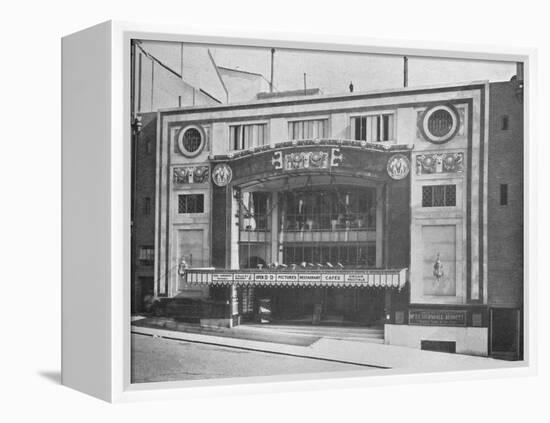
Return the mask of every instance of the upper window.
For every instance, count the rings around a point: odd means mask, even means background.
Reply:
[[[456,185],[428,185],[422,187],[422,207],[452,207],[456,206]]]
[[[265,192],[248,192],[246,191],[242,193],[240,205],[240,226],[243,230],[250,231],[268,231],[269,227],[268,223],[269,215],[268,211],[270,208],[270,199],[271,193]]]
[[[505,115],[501,117],[501,130],[508,130],[509,128],[509,117],[506,115]]]
[[[246,125],[238,125],[230,126],[230,149],[235,150],[242,150],[266,145],[267,141],[267,124],[248,124]]]
[[[395,139],[394,128],[394,113],[386,113],[384,114],[370,115],[355,117],[353,117],[351,122],[352,126],[352,135],[355,140],[361,140],[369,142],[374,142],[391,141]]]
[[[182,214],[199,213],[204,213],[204,194],[183,194],[178,196],[178,213]]]
[[[295,121],[289,122],[288,128],[289,130],[289,139],[292,140],[311,139],[320,138],[326,138],[328,135],[328,119],[317,119],[315,120],[311,120]]]
[[[154,247],[150,246],[142,246],[141,248],[140,246],[138,258],[141,264],[144,265],[149,265],[153,264],[154,260]]]
[[[281,223],[286,231],[312,231],[321,230],[325,231],[352,230],[372,230],[376,228],[376,211],[377,207],[376,190],[372,188],[348,188],[341,186],[337,189],[332,188],[326,189],[319,187],[314,190],[303,190],[287,191],[282,194],[280,204],[282,204]]]
[[[500,205],[503,206],[508,205],[508,184],[500,184]]]
[[[426,110],[423,115],[419,126],[423,136],[426,140],[435,143],[443,143],[449,141],[457,132],[459,128],[459,120],[457,110],[451,105],[439,105]]]
[[[143,200],[143,214],[146,215],[150,215],[151,213],[151,198],[149,197],[145,197]]]
[[[150,140],[148,140],[145,145],[145,150],[146,154],[151,154],[153,151],[153,142]]]
[[[178,134],[177,138],[178,144],[179,149],[182,154],[187,157],[194,157],[201,153],[204,147],[205,143],[205,135],[203,131],[200,127],[193,125],[181,129]]]

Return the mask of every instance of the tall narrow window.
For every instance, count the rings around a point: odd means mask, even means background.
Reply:
[[[500,205],[503,206],[507,205],[508,203],[508,184],[500,184]]]
[[[141,246],[139,249],[138,261],[139,259],[140,264],[145,265],[152,265],[154,261],[154,247],[152,246]]]
[[[269,231],[268,220],[269,201],[271,194],[266,192],[253,192],[243,191],[240,206],[240,226],[243,230],[250,231]]]
[[[394,128],[394,114],[390,113],[385,114],[361,116],[352,118],[351,125],[352,123],[352,135],[355,140],[360,140],[370,142],[376,142],[391,141],[395,139]]]
[[[153,151],[153,144],[151,140],[148,140],[145,145],[145,150],[146,154],[151,154]]]
[[[240,150],[258,147],[261,146],[266,145],[267,141],[267,124],[250,124],[248,125],[238,125],[230,126],[230,148],[233,150]]]
[[[508,130],[509,128],[509,118],[507,115],[503,115],[501,119],[501,130]]]
[[[143,203],[143,214],[146,215],[150,215],[151,213],[151,198],[149,197],[145,197]]]

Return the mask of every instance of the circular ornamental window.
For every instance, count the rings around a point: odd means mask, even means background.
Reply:
[[[427,141],[438,144],[447,142],[448,141],[455,136],[459,128],[459,120],[457,111],[452,105],[439,105],[431,108],[425,111],[421,121],[420,130],[423,136]]]
[[[180,151],[184,156],[189,157],[194,157],[201,153],[204,147],[205,143],[205,137],[202,128],[192,125],[194,126],[188,126],[180,130],[177,137],[178,145]]]

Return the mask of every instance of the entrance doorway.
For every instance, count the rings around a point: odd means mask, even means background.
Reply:
[[[148,311],[149,307],[151,306],[154,295],[154,277],[138,277],[138,285],[139,287],[137,291],[139,293],[138,302],[138,312]]]
[[[492,308],[490,311],[490,355],[495,358],[510,360],[518,360],[522,358],[521,313],[519,309],[505,308]]]
[[[272,323],[284,323],[343,326],[382,326],[384,318],[385,291],[380,289],[323,287],[258,287],[253,291],[256,302],[262,299],[268,300],[271,308]]]

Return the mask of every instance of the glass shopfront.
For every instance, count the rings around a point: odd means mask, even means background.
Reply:
[[[321,230],[334,232],[341,230],[374,230],[376,225],[376,209],[375,188],[354,188],[338,187],[336,188],[321,188],[313,190],[296,190],[282,193],[282,209],[281,218],[285,231]]]
[[[374,267],[376,263],[377,206],[376,189],[371,187],[350,187],[338,185],[334,186],[298,189],[281,192],[243,191],[239,199],[239,225],[240,229],[239,246],[240,268],[261,268],[266,265],[299,266],[362,268]]]
[[[242,304],[250,304],[252,295],[258,299],[268,298],[271,311],[272,322],[279,323],[343,325],[354,325],[378,327],[383,326],[385,302],[384,302],[385,290],[346,288],[291,287],[258,287],[245,291],[243,288],[240,292]],[[254,320],[254,316],[250,314],[248,318]],[[318,314],[318,321],[316,321],[316,314]]]
[[[311,186],[279,191],[241,191],[238,196],[239,252],[239,268],[244,269],[310,270],[364,269],[377,267],[377,240],[381,239],[379,190],[374,187],[359,187],[351,185],[334,184]],[[270,304],[272,318],[281,322],[315,322],[314,315],[318,314],[318,323],[376,325],[384,318],[384,296],[382,290],[356,288],[256,287],[252,288],[239,288],[238,293],[243,321],[254,320],[258,301],[263,300]]]

